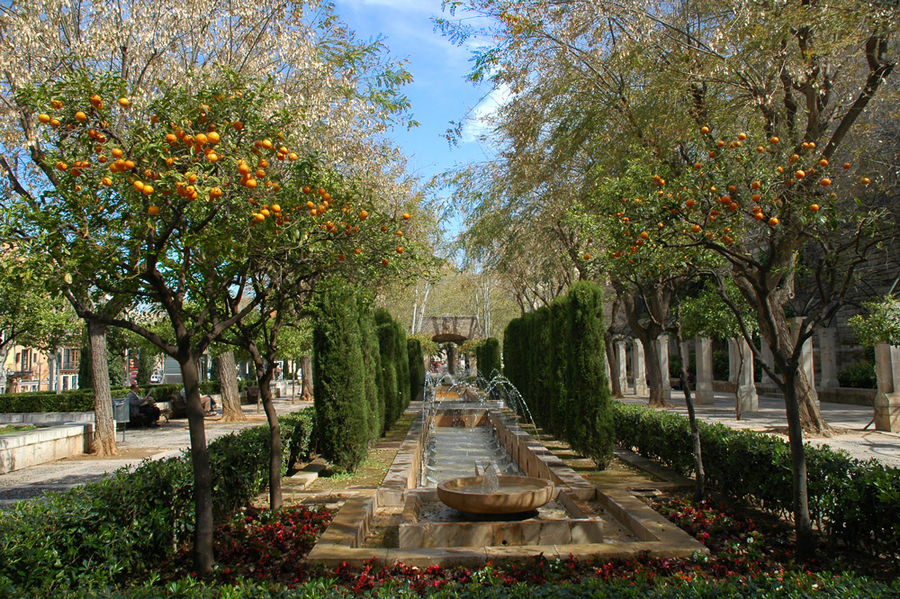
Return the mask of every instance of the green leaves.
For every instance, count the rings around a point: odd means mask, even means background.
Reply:
[[[880,343],[900,344],[900,300],[890,295],[886,295],[879,300],[874,300],[862,303],[866,313],[853,316],[849,319],[849,323],[855,332],[860,345],[870,346]]]

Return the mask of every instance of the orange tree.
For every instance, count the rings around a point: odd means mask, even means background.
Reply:
[[[20,101],[37,111],[44,152],[42,167],[53,185],[43,195],[22,195],[19,231],[23,247],[52,261],[64,276],[60,286],[79,284],[126,306],[125,316],[92,313],[103,325],[124,327],[144,337],[180,363],[187,396],[196,511],[194,552],[198,571],[208,573],[213,566],[211,484],[202,409],[198,389],[198,360],[209,344],[264,303],[264,280],[255,268],[304,244],[325,239],[341,242],[311,254],[310,261],[340,262],[339,250],[352,236],[390,238],[393,256],[380,258],[389,264],[398,258],[396,236],[378,217],[373,198],[332,198],[327,191],[303,193],[314,181],[315,161],[301,159],[302,148],[285,135],[292,116],[279,109],[279,100],[268,85],[226,73],[202,83],[172,87],[152,101],[128,97],[122,80],[76,73],[51,84],[21,92]],[[164,314],[171,325],[171,336],[165,336],[144,324],[155,310]],[[287,266],[303,268],[302,260]]]
[[[623,235],[622,249],[614,249],[612,256],[634,252],[641,242],[679,255],[711,253],[725,261],[732,279],[749,305],[755,322],[748,322],[743,309],[724,292],[720,294],[723,303],[729,307],[742,334],[754,349],[752,331],[757,326],[761,338],[771,351],[774,363],[762,365],[784,394],[792,456],[795,520],[800,548],[807,551],[813,543],[807,496],[803,430],[822,426],[815,395],[800,363],[803,343],[811,337],[814,327],[831,319],[853,286],[856,268],[888,232],[880,229],[880,213],[853,196],[871,182],[867,177],[840,176],[853,168],[848,161],[835,166],[814,142],[801,142],[795,147],[787,145],[776,136],[752,135],[740,131],[716,135],[704,124],[680,146],[686,165],[659,165],[659,170],[645,178],[644,192],[637,202],[626,202],[614,217],[620,224],[631,223]],[[791,323],[789,309],[802,316]]]
[[[270,428],[269,496],[271,509],[279,509],[282,504],[281,480],[282,444],[270,385],[283,344],[281,340],[286,327],[294,327],[311,314],[309,304],[319,282],[329,275],[360,284],[401,276],[417,263],[423,252],[414,235],[410,237],[411,213],[403,211],[402,205],[377,202],[358,184],[347,180],[334,171],[321,168],[310,160],[301,163],[299,176],[305,183],[300,189],[301,195],[291,208],[302,215],[295,230],[286,233],[297,237],[274,247],[256,247],[248,256],[251,291],[258,304],[249,317],[238,320],[233,327],[223,334],[222,341],[245,349],[249,354],[256,372],[260,396]],[[236,315],[241,309],[240,303],[232,301],[227,304],[230,312]],[[267,227],[266,221],[254,216],[255,227]],[[273,225],[276,235],[283,234],[276,219]],[[286,208],[276,205],[283,214]]]

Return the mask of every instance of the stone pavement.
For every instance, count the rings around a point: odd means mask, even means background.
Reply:
[[[874,414],[873,407],[822,402],[820,408],[824,418],[835,430],[831,437],[804,437],[805,441],[817,446],[827,445],[834,449],[842,449],[855,458],[863,460],[874,458],[888,466],[900,467],[900,434],[874,430],[874,424],[865,429],[872,419]],[[741,420],[735,420],[735,401],[733,393],[716,392],[714,404],[695,406],[698,418],[707,422],[717,422],[733,428],[751,429],[771,433],[787,439],[787,424],[783,399],[775,396],[760,396],[759,401],[759,411],[754,413],[744,413]],[[687,415],[683,392],[673,389],[670,410]],[[649,398],[645,396],[626,395],[620,402],[646,406]]]
[[[157,460],[181,454],[190,447],[188,424],[186,418],[163,422],[156,428],[126,430],[124,443],[120,432],[116,433],[119,455],[112,457],[79,456],[39,465],[0,475],[0,509],[20,500],[36,497],[50,491],[63,491],[78,485],[98,480],[123,467],[134,467],[145,459]],[[205,424],[207,442],[235,431],[265,423],[265,413],[254,404],[242,406],[248,421],[235,423],[223,423],[220,416],[206,417]],[[274,401],[278,414],[285,414],[310,407],[312,402],[290,402],[288,397]]]

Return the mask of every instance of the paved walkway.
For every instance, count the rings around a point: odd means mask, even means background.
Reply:
[[[157,460],[178,455],[190,448],[187,419],[178,419],[160,423],[159,427],[144,429],[126,430],[123,443],[121,433],[116,433],[119,455],[112,457],[79,456],[42,464],[0,475],[0,509],[20,500],[37,497],[49,491],[63,491],[78,485],[102,479],[119,468],[136,466],[144,459]],[[265,423],[265,414],[254,405],[244,405],[243,409],[248,418],[246,422],[232,423],[223,423],[220,416],[207,417],[205,421],[206,434],[208,443],[229,433]],[[287,398],[274,401],[278,414],[284,414],[310,407],[312,402],[290,402]]]
[[[812,445],[828,445],[835,449],[842,449],[853,457],[864,460],[875,458],[887,466],[900,467],[900,434],[875,431],[873,425],[866,429],[873,416],[873,407],[822,402],[820,408],[826,422],[836,429],[830,437],[804,437]],[[730,427],[757,430],[772,433],[787,439],[785,406],[782,397],[764,396],[759,397],[759,411],[755,413],[745,413],[741,420],[735,420],[735,397],[732,393],[716,392],[714,404],[697,406],[696,412],[699,418],[707,422],[718,422]],[[683,392],[673,389],[670,410],[687,415]],[[649,398],[627,395],[620,401],[633,404],[646,405]]]

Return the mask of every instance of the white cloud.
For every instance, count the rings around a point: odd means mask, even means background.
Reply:
[[[505,85],[501,85],[486,95],[470,112],[463,125],[460,141],[464,143],[478,141],[480,136],[490,132],[490,118],[511,99],[512,93],[509,87]]]

